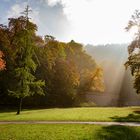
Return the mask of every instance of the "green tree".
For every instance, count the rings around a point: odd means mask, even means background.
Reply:
[[[37,65],[34,60],[33,58],[35,55],[35,48],[36,48],[34,40],[35,32],[37,29],[36,25],[30,22],[28,16],[29,8],[28,5],[24,13],[27,15],[17,18],[13,18],[9,19],[9,29],[13,39],[11,43],[11,45],[15,47],[16,49],[15,54],[14,52],[15,60],[15,70],[14,70],[16,82],[14,83],[16,83],[14,88],[9,90],[10,95],[11,95],[19,99],[17,114],[20,114],[22,103],[23,98],[34,95],[35,93],[43,95],[43,91],[42,86],[44,86],[44,82],[40,80],[36,80],[36,77],[34,76],[35,70],[36,72]]]
[[[139,94],[140,92],[140,13],[137,9],[134,14],[132,16],[130,21],[129,22],[127,27],[126,28],[127,32],[128,31],[134,27],[138,28],[137,29],[137,33],[136,31],[135,37],[131,44],[128,47],[128,51],[129,55],[128,60],[125,64],[126,68],[128,68],[129,67],[134,78],[134,88],[135,88],[137,93]]]

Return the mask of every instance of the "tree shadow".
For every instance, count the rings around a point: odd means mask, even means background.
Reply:
[[[121,126],[117,126],[111,125],[113,126],[105,126],[100,129],[96,134],[96,139],[99,140],[140,140],[140,128],[136,127]]]
[[[126,126],[116,125],[112,125],[110,126],[105,126],[100,129],[97,133],[96,138],[98,140],[140,140],[140,127],[134,127]],[[118,122],[140,122],[140,111],[138,110],[134,110],[133,113],[126,115],[128,116],[122,117],[117,116],[111,117],[110,117],[113,121]]]
[[[118,122],[140,122],[140,111],[138,110],[134,110],[133,113],[126,115],[128,116],[122,117],[118,116],[110,117],[113,121]]]
[[[8,108],[1,109],[0,107],[0,113],[8,113],[15,112],[16,109],[6,109]]]

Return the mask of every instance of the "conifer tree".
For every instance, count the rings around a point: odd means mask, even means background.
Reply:
[[[9,92],[12,96],[17,97],[19,101],[18,105],[17,114],[20,114],[21,109],[22,105],[22,101],[25,97],[34,95],[35,93],[44,95],[42,87],[46,84],[43,81],[39,80],[37,81],[34,73],[35,73],[37,66],[37,65],[34,60],[35,52],[35,47],[36,49],[35,43],[33,37],[35,36],[35,32],[37,29],[36,25],[30,22],[29,19],[28,15],[30,10],[29,11],[29,6],[27,6],[24,12],[24,16],[22,16],[18,18],[11,18],[9,22],[9,28],[12,35],[13,32],[13,35],[12,46],[16,48],[15,53],[15,70],[14,70],[16,82],[15,87],[11,90]]]

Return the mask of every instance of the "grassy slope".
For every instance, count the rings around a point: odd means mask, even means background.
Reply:
[[[16,115],[15,116],[16,112],[12,112],[0,111],[0,118],[1,122],[3,120],[11,121],[9,120],[19,120],[17,121],[24,120],[61,120],[65,120],[84,121],[139,121],[140,123],[140,107],[128,107],[124,108],[76,108],[58,109],[51,109],[33,110],[29,110],[23,111],[22,110],[21,115]]]
[[[87,125],[58,125],[60,124],[54,125],[47,125],[41,124],[43,125],[0,125],[0,140],[140,140],[140,127],[135,127],[117,126],[107,126]]]

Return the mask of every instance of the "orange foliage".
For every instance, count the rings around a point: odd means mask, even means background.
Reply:
[[[2,51],[0,51],[0,71],[5,69],[6,64],[5,66],[6,62],[1,58],[4,57],[4,55]]]

